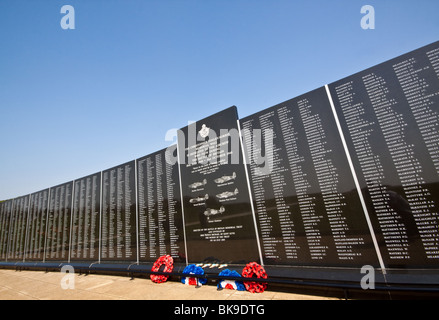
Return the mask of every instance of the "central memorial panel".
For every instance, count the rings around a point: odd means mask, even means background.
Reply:
[[[188,262],[224,263],[239,264],[260,260],[254,220],[239,134],[238,119],[236,107],[232,107],[188,126],[180,130],[178,136],[178,154],[181,177],[181,190],[183,201]]]

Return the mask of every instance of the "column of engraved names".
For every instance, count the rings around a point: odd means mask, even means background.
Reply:
[[[81,179],[79,186],[80,190],[79,191],[79,204],[80,204],[78,220],[79,223],[77,231],[78,233],[78,247],[77,258],[81,258],[85,255],[86,245],[87,247],[86,238],[86,230],[85,230],[87,222],[86,223],[87,217],[87,205],[88,207],[87,200],[87,180]]]
[[[432,67],[436,74],[439,79],[439,47],[428,52],[427,53],[427,57],[428,57]]]
[[[11,200],[4,202],[0,203],[0,259],[4,261],[7,257],[6,258],[7,250],[7,244],[9,225],[9,218],[11,213],[10,204],[13,202]]]
[[[294,187],[297,196],[300,213],[303,223],[310,256],[312,260],[317,260],[322,259],[326,254],[327,246],[322,241],[319,225],[323,216],[317,213],[315,207],[315,196],[309,194],[311,185],[301,164],[305,162],[305,157],[299,154],[297,142],[298,140],[298,132],[294,129],[292,110],[285,106],[278,109],[278,115],[280,122],[283,138],[285,142],[285,149],[287,153],[290,168]]]
[[[31,195],[31,204],[29,221],[29,225],[28,233],[29,231],[28,242],[27,246],[28,248],[28,254],[27,259],[43,259],[44,245],[45,235],[46,219],[48,204],[48,200],[49,190],[45,190]]]
[[[25,243],[25,235],[27,215],[28,214],[29,196],[26,196],[14,199],[13,218],[13,227],[11,236],[12,240],[11,246],[11,250],[9,250],[9,257],[13,259],[22,259],[24,254]]]
[[[103,172],[103,198],[102,237],[102,259],[111,259],[124,260],[135,259],[133,250],[135,243],[135,217],[135,183],[134,171],[135,161],[131,162]]]
[[[140,159],[138,162],[139,201],[143,209],[139,211],[140,215],[139,221],[140,225],[139,235],[140,241],[141,258],[151,260],[156,260],[160,255],[169,254],[174,257],[179,257],[179,247],[177,243],[179,238],[175,221],[177,210],[176,211],[175,190],[176,184],[173,180],[174,171],[177,165],[173,166],[165,161],[165,151],[160,151]]]
[[[35,237],[36,237],[39,226],[38,217],[38,194],[31,194],[30,206],[29,211],[28,218],[27,237],[26,235],[27,240],[26,247],[26,259],[34,259],[34,248],[36,241]]]
[[[3,259],[7,259],[8,255],[8,241],[10,237],[10,227],[12,219],[13,204],[13,200],[9,200],[1,204],[5,207],[4,208],[2,219],[2,229],[0,241],[1,241],[0,254],[0,258]]]
[[[158,223],[156,211],[157,206],[156,199],[157,188],[156,187],[156,180],[155,169],[156,163],[152,157],[147,157],[147,204],[148,202],[147,209],[148,224],[149,246],[149,258],[154,259],[158,259],[158,254],[157,250],[158,246],[158,240],[156,236],[158,227]]]
[[[70,232],[71,214],[72,190],[73,184],[69,184],[62,188],[63,192],[63,196],[61,202],[60,200],[61,205],[60,210],[60,217],[58,221],[59,230],[61,230],[62,236],[60,239],[59,245],[61,248],[61,257],[63,260],[68,259],[69,250]]]
[[[52,259],[61,258],[59,251],[59,246],[61,231],[59,226],[60,214],[60,197],[63,198],[64,193],[62,187],[57,187],[51,191],[51,196],[52,198],[50,204],[49,220],[48,222],[49,224],[48,228],[49,232],[48,237],[49,237],[48,244],[48,250],[47,258]]]
[[[36,194],[31,194],[30,197],[30,204],[28,216],[28,224],[26,230],[26,236],[27,240],[26,245],[26,253],[25,258],[28,259],[32,259],[33,257],[34,251],[33,249],[35,241],[36,228],[38,223],[36,220],[38,215],[36,207],[38,202],[36,198]]]
[[[254,134],[251,129],[252,127],[249,122],[243,124],[246,141],[251,141],[252,144],[248,150],[252,150],[251,155],[261,154],[261,145],[268,131],[273,132],[273,148],[272,153],[265,151],[266,161],[272,164],[269,174],[262,175],[255,163],[255,158],[251,160],[252,182],[255,196],[256,208],[258,215],[260,228],[265,257],[269,259],[297,259],[300,247],[296,243],[296,231],[292,216],[291,208],[287,205],[285,197],[285,188],[288,188],[286,181],[288,171],[280,154],[282,147],[284,143],[274,130],[274,123],[279,123],[275,109],[261,115],[257,118],[261,132],[261,141],[258,141],[254,136],[252,140],[249,135]],[[270,188],[273,193],[273,199],[267,199],[269,192],[264,188]],[[274,199],[275,210],[271,209],[267,211],[267,207]]]
[[[315,107],[306,98],[298,101],[298,105],[301,117],[308,143],[318,182],[325,207],[326,215],[330,226],[332,237],[334,241],[337,253],[338,259],[343,260],[352,260],[361,255],[361,253],[355,250],[355,246],[364,245],[364,240],[361,236],[353,237],[348,235],[350,228],[346,215],[343,209],[347,205],[345,197],[340,191],[340,184],[338,171],[333,161],[333,151],[328,145],[326,128],[323,128],[320,116]]]
[[[91,258],[95,258],[98,254],[99,242],[99,229],[100,209],[101,179],[101,174],[94,175],[90,178],[87,178],[91,186],[91,194],[88,195],[90,201],[90,205],[88,211],[90,215],[90,226],[88,234],[89,236],[89,253],[87,256]]]
[[[390,201],[390,196],[385,183],[386,176],[384,172],[382,160],[380,155],[374,151],[373,144],[373,140],[378,129],[375,122],[366,118],[367,113],[364,102],[356,98],[354,81],[349,81],[340,85],[335,88],[342,112],[346,122],[356,155],[360,165],[362,174],[364,178],[377,221],[379,225],[387,251],[389,259],[409,259],[408,246],[408,238],[407,231],[404,224],[402,223],[400,215],[389,205]]]
[[[166,213],[164,210],[164,199],[163,192],[168,190],[163,188],[163,177],[164,173],[162,163],[162,155],[163,154],[159,153],[155,155],[156,172],[157,192],[157,210],[158,232],[158,242],[159,246],[158,247],[160,256],[167,254],[165,239],[166,235],[166,229],[167,220]]]
[[[16,241],[15,239],[17,235],[17,230],[16,232],[18,220],[17,214],[18,200],[16,199],[12,199],[14,200],[11,200],[13,204],[11,209],[10,220],[10,234],[8,239],[7,252],[7,258],[9,259],[14,258],[15,252]]]
[[[51,259],[64,260],[68,259],[69,248],[70,230],[72,191],[73,184],[69,183],[57,187],[51,188],[49,210],[47,243],[46,256],[47,259]]]
[[[272,155],[266,153],[267,161],[271,162],[273,166],[271,169],[270,176],[276,207],[277,217],[282,235],[281,240],[286,259],[297,259],[298,255],[298,249],[300,249],[295,242],[296,235],[295,226],[292,217],[292,213],[290,208],[287,204],[285,198],[285,188],[288,188],[286,181],[286,175],[289,170],[285,167],[287,164],[281,156],[280,152],[285,142],[281,137],[277,137],[277,133],[273,131],[273,146]],[[279,120],[275,111],[272,111],[260,120],[263,141],[265,141],[265,136],[268,130],[274,130],[273,123],[277,123]]]
[[[92,189],[92,179],[88,177],[85,181],[84,205],[83,228],[84,228],[83,235],[83,247],[82,258],[89,258],[90,250],[93,246],[91,242],[91,234],[90,234],[92,215],[93,213],[92,194],[97,191]]]
[[[68,184],[64,188],[64,197],[62,207],[62,223],[59,224],[62,225],[62,241],[61,245],[62,249],[61,250],[63,260],[68,259],[70,250],[70,232],[71,220],[72,200],[73,186],[73,182]]]
[[[49,201],[49,195],[51,191],[47,190],[39,194],[37,207],[39,208],[38,211],[38,228],[36,228],[36,241],[34,249],[35,254],[33,258],[38,258],[42,260],[44,254],[46,233],[47,217]]]
[[[0,259],[3,260],[5,259],[4,254],[5,243],[6,233],[7,224],[6,223],[6,219],[9,214],[7,211],[7,202],[0,202]]]
[[[71,240],[71,259],[97,259],[97,249],[99,234],[99,230],[100,196],[100,174],[96,174],[81,179],[75,182],[74,196],[73,221]]]
[[[75,181],[74,195],[73,210],[72,215],[73,213],[73,226],[71,238],[71,259],[73,259],[81,257],[83,241],[82,242],[83,236],[82,234],[83,230],[83,219],[84,199],[85,187],[82,179],[78,181]]]
[[[412,113],[429,155],[429,160],[433,163],[436,173],[436,183],[439,170],[439,117],[437,104],[439,93],[438,91],[433,92],[428,88],[432,85],[423,75],[429,74],[436,78],[434,81],[439,82],[437,71],[432,73],[430,65],[420,65],[419,61],[414,57],[403,61],[393,66],[399,82],[410,107]],[[410,155],[411,162],[408,163],[404,181],[406,197],[410,204],[411,210],[422,240],[427,258],[439,258],[439,233],[438,228],[439,222],[439,218],[436,201],[425,181],[424,169],[417,159]],[[439,49],[435,49],[427,53],[430,63],[434,66],[439,65]]]
[[[381,77],[372,73],[364,76],[363,80],[373,107],[396,170],[417,226],[418,230],[422,230],[425,225],[425,218],[432,218],[429,205],[433,205],[434,211],[434,203],[433,199],[429,199],[430,192],[425,184],[424,178],[422,174],[423,170],[420,161],[414,152],[415,145],[406,141],[406,128],[408,124],[403,114],[396,112],[398,103],[394,98],[387,97],[390,91],[386,85],[386,81]],[[427,255],[437,255],[438,251],[437,244],[431,251],[431,242],[427,242],[429,243]],[[421,239],[424,243],[430,240],[431,234],[420,233]],[[433,239],[438,237],[437,231],[434,231]],[[434,221],[438,212],[434,212]]]
[[[170,246],[170,255],[175,258],[179,256],[179,252],[180,248],[178,244],[179,240],[178,230],[176,222],[177,212],[176,206],[177,202],[174,198],[178,195],[174,194],[180,190],[175,190],[176,186],[176,181],[173,180],[173,171],[177,169],[177,165],[172,165],[167,161],[165,161],[166,175],[166,183],[168,207],[169,236]]]
[[[117,176],[118,180],[117,187],[117,244],[116,246],[117,250],[116,257],[118,258],[127,259],[133,256],[131,244],[132,246],[132,224],[131,226],[132,214],[131,209],[134,190],[131,188],[133,168],[130,164],[125,165],[117,168]]]
[[[125,185],[124,174],[124,170],[120,167],[116,169],[116,200],[115,214],[116,218],[116,241],[115,245],[116,251],[116,258],[121,259],[123,258],[124,240],[124,233],[123,231],[124,225],[123,221],[124,215],[123,216],[125,203],[124,190]]]
[[[103,172],[103,200],[102,207],[103,205],[102,225],[101,254],[103,259],[108,259],[115,258],[114,242],[115,232],[114,234],[115,212],[116,205],[115,188],[116,180],[115,175],[116,171],[114,169]]]
[[[54,227],[55,211],[56,198],[55,194],[56,190],[51,188],[50,191],[49,204],[49,208],[47,224],[48,224],[47,228],[47,232],[46,257],[44,258],[53,258],[52,254],[54,254],[54,249],[55,243],[54,238],[56,228]]]
[[[146,258],[148,253],[148,236],[147,232],[148,228],[147,217],[147,196],[145,193],[147,189],[146,181],[147,181],[145,174],[146,174],[146,160],[145,158],[137,160],[138,180],[138,198],[139,214],[138,221],[139,225],[138,229],[139,237],[139,258],[142,259]]]
[[[399,82],[408,102],[431,159],[437,172],[439,172],[439,124],[438,103],[439,91],[431,92],[430,87],[435,87],[422,75],[426,73],[435,78],[437,84],[439,81],[439,48],[426,53],[431,65],[417,67],[419,62],[414,58],[403,61],[393,66]]]
[[[263,183],[266,178],[267,180],[267,175],[261,175],[254,157],[255,154],[260,154],[261,150],[261,146],[256,144],[253,139],[253,122],[256,121],[252,119],[247,121],[242,122],[242,128],[243,138],[247,152],[248,163],[250,168],[255,208],[257,215],[264,258],[271,259],[280,259],[276,247],[281,241],[272,235],[273,226],[272,225],[272,217],[268,214],[265,202],[265,193]]]

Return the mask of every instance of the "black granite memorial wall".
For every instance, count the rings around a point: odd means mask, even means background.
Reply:
[[[376,66],[238,120],[237,107],[231,107],[178,130],[178,144],[135,160],[73,181],[0,203],[0,260],[6,262],[63,262],[151,264],[162,255],[169,254],[180,264],[241,265],[255,261],[274,270],[282,268],[283,276],[296,277],[298,269],[313,273],[317,270],[357,270],[367,264],[386,274],[398,269],[409,275],[413,283],[424,273],[435,276],[427,278],[430,283],[439,283],[439,110],[439,41]],[[324,272],[317,277],[330,277]]]

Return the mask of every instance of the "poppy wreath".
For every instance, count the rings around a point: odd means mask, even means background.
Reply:
[[[263,267],[255,262],[249,262],[245,267],[242,272],[242,276],[245,278],[250,278],[254,275],[258,276],[256,277],[266,279],[267,275]],[[263,293],[267,286],[267,283],[258,282],[250,281],[246,281],[245,280],[244,285],[247,291],[254,293]]]
[[[163,271],[164,272],[172,272],[174,267],[173,262],[173,258],[169,255],[165,255],[158,258],[153,265],[151,271],[158,272],[161,266],[164,265],[165,267]],[[150,277],[153,282],[158,283],[162,283],[167,281],[169,277],[170,276],[162,275],[151,274]]]

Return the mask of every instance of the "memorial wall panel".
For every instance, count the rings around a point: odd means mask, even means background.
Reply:
[[[8,261],[21,261],[24,259],[25,245],[26,226],[29,207],[29,203],[30,195],[25,195],[27,196],[20,197],[13,200],[13,205],[11,219],[10,221],[11,225],[11,234],[9,238],[9,244],[7,258],[8,256]]]
[[[155,262],[160,256],[168,254],[172,256],[175,262],[185,262],[186,258],[184,242],[184,236],[178,166],[176,161],[171,162],[167,149],[165,149],[143,157],[137,160],[138,216],[139,256],[139,262]]]
[[[325,88],[320,88],[240,120],[244,144],[247,156],[251,183],[264,261],[265,265],[292,265],[357,267],[366,264],[379,266],[375,249],[355,185],[337,128]]]
[[[10,226],[10,220],[11,220],[13,200],[8,200],[0,203],[0,260],[6,260],[7,258],[8,242]]]
[[[102,172],[102,207],[101,230],[101,261],[137,261],[136,226],[136,205],[135,162],[134,160]]]
[[[25,261],[43,261],[44,259],[45,238],[46,233],[49,198],[50,189],[39,191],[30,195],[30,203],[26,241],[26,254]]]
[[[254,221],[238,129],[236,107],[232,107],[181,129],[178,138],[178,148],[181,179],[181,186],[183,201],[187,251],[188,263],[206,262],[211,263],[243,263],[260,260]]]
[[[91,260],[98,261],[99,257],[99,243],[100,221],[101,187],[101,172],[74,181],[73,207],[72,218],[72,225],[70,251],[70,261],[81,260]]]
[[[7,258],[3,256],[3,253],[6,242],[4,241],[6,235],[7,238],[7,232],[4,230],[8,227],[5,221],[6,218],[9,214],[6,209],[6,202],[1,200],[0,205],[0,260],[4,260]]]
[[[382,254],[386,267],[439,267],[439,89],[439,42],[437,42],[333,83],[329,87],[359,182]]]
[[[49,204],[49,208],[47,220],[47,230],[45,254],[45,261],[68,261],[69,257],[70,230],[71,224],[72,202],[73,182],[70,182],[50,188]]]

